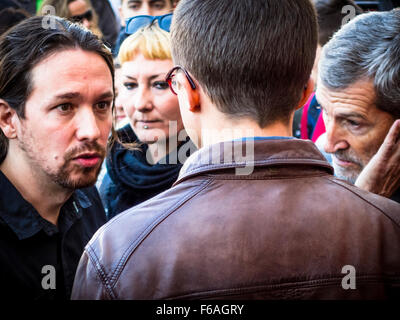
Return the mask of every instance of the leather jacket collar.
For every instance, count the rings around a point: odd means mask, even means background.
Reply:
[[[224,170],[235,169],[237,175],[251,175],[256,167],[263,167],[285,165],[293,165],[312,166],[315,171],[316,166],[320,169],[333,174],[333,168],[319,151],[313,142],[309,140],[291,139],[275,139],[255,140],[247,139],[245,140],[231,141],[223,142],[207,146],[200,149],[190,156],[186,161],[180,172],[176,185],[190,177],[206,172],[212,172]]]

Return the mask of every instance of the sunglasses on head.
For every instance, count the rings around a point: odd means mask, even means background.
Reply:
[[[136,32],[140,29],[149,25],[150,25],[156,21],[158,22],[158,26],[163,30],[170,32],[170,27],[172,19],[172,13],[160,16],[141,15],[132,17],[126,20],[126,24],[125,33],[128,34],[132,34]]]
[[[91,21],[93,18],[93,13],[91,9],[90,9],[84,13],[80,15],[77,15],[70,17],[70,20],[77,23],[82,23],[83,20]]]

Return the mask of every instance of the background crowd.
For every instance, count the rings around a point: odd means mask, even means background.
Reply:
[[[58,264],[65,274],[65,281],[57,284],[66,289],[54,298],[67,298],[71,296],[74,273],[81,248],[102,224],[130,208],[143,204],[137,216],[146,212],[146,201],[172,188],[180,187],[177,182],[188,169],[180,159],[186,159],[202,148],[188,131],[182,112],[182,100],[176,92],[183,89],[177,85],[178,71],[183,71],[192,90],[196,90],[196,85],[187,71],[180,66],[174,68],[170,26],[179,0],[44,0],[38,1],[6,0],[0,2],[0,34],[6,35],[12,28],[34,16],[54,15],[89,30],[93,35],[93,47],[89,51],[100,52],[100,48],[94,49],[94,39],[100,40],[110,54],[114,91],[112,127],[107,133],[107,151],[95,179],[97,190],[89,192],[97,199],[100,195],[101,202],[92,201],[97,209],[103,205],[105,216],[97,216],[91,228],[84,230],[85,236],[75,251],[68,267]],[[299,139],[312,141],[332,166],[335,176],[360,189],[400,202],[399,151],[395,148],[400,130],[400,93],[397,88],[400,82],[399,51],[400,17],[400,1],[312,0],[318,19],[318,43],[313,55],[313,67],[308,82],[304,85],[303,100],[292,117],[288,112],[290,134]],[[261,114],[249,108],[237,114],[257,117],[261,129],[280,117],[279,113]],[[104,298],[105,294],[92,293],[83,286],[75,290],[75,298]],[[91,257],[83,256],[78,282],[88,281],[83,275]],[[279,97],[280,101],[267,100],[272,104],[293,107],[289,102],[291,87],[287,97]],[[387,14],[372,16],[364,25],[362,17],[372,12],[383,12]],[[8,148],[1,145],[0,162],[6,159]],[[76,203],[86,210],[85,200],[81,199],[67,205],[76,207]],[[153,201],[154,208],[161,208],[156,197]],[[103,245],[90,250],[102,253]],[[141,298],[140,294],[132,293],[129,298]],[[349,22],[361,18],[356,27]],[[188,98],[190,103],[199,98],[194,95]],[[0,138],[6,141],[6,133],[0,132]],[[145,298],[166,297],[149,294]],[[78,42],[77,47],[86,48],[83,43]],[[116,243],[114,254],[121,248]],[[314,162],[323,161],[315,155]],[[365,205],[353,202],[355,207]],[[228,98],[222,97],[223,105]],[[360,224],[360,230],[366,227]]]

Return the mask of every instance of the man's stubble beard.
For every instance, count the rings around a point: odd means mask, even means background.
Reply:
[[[38,153],[34,153],[32,146],[34,146],[32,134],[27,134],[25,133],[19,143],[20,149],[24,151],[31,165],[32,170],[36,170],[35,175],[39,172],[41,172],[57,185],[68,190],[72,190],[84,188],[92,186],[96,183],[105,155],[105,150],[96,142],[84,142],[81,146],[76,147],[65,153],[63,165],[58,169],[53,169],[46,165],[47,159],[43,158],[43,154],[37,157]],[[86,168],[80,168],[71,164],[73,156],[88,151],[95,151],[100,154],[101,160],[96,167]],[[71,178],[72,171],[80,170],[80,178],[74,179]],[[89,178],[93,173],[95,171],[93,178]]]
[[[352,184],[355,184],[356,181],[361,172],[376,152],[376,150],[369,150],[368,155],[368,162],[366,163],[354,153],[352,149],[348,149],[344,150],[339,150],[332,155],[337,155],[339,159],[350,161],[357,165],[357,169],[353,168],[347,169],[335,164],[334,159],[332,164],[334,169],[335,176]]]
[[[333,165],[335,176],[340,179],[344,180],[352,184],[354,184],[359,175],[361,171],[349,170],[344,169],[333,162],[332,166]]]
[[[72,190],[90,187],[96,183],[99,173],[101,169],[102,160],[97,167],[89,168],[84,168],[80,169],[82,173],[80,174],[87,178],[79,178],[74,180],[70,178],[70,175],[68,170],[68,166],[70,163],[70,161],[66,162],[58,171],[56,174],[48,174],[51,179],[60,186],[66,189]],[[89,180],[88,181],[88,176],[95,170],[94,178]]]

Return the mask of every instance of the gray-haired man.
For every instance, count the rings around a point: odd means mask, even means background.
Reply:
[[[322,107],[326,131],[323,142],[325,151],[331,153],[336,176],[344,179],[366,190],[389,197],[400,203],[400,142],[398,138],[400,134],[400,117],[400,9],[387,12],[376,12],[362,15],[343,27],[324,47],[319,67],[319,80],[316,95]]]

